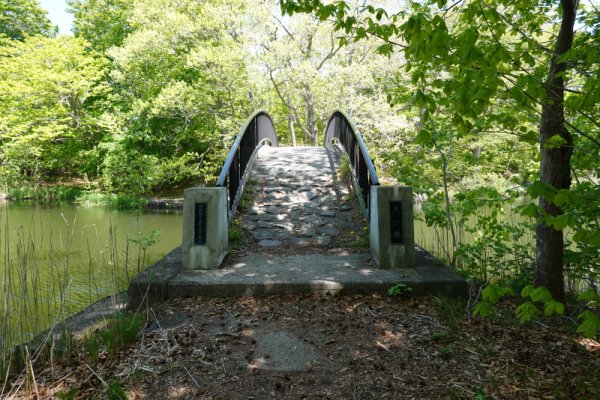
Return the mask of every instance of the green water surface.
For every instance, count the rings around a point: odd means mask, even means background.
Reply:
[[[97,207],[80,207],[70,204],[46,205],[29,202],[0,202],[0,282],[2,290],[0,308],[0,345],[12,344],[26,339],[61,319],[81,310],[97,300],[125,289],[129,280],[139,272],[158,260],[181,243],[182,217],[180,212],[155,212],[114,210]]]

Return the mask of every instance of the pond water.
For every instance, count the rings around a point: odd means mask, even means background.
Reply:
[[[29,202],[5,202],[0,205],[0,283],[3,289],[0,307],[0,343],[18,341],[45,328],[58,319],[79,311],[98,299],[125,289],[129,280],[138,272],[159,259],[181,243],[182,217],[180,212],[142,212],[114,210],[96,207],[80,207],[70,204],[46,205]]]

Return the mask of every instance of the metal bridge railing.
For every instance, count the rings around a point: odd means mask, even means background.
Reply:
[[[370,220],[370,200],[371,186],[379,186],[379,181],[373,164],[360,132],[356,126],[344,112],[338,110],[334,112],[329,119],[325,133],[324,144],[327,148],[336,145],[342,148],[349,158],[350,164],[352,169],[353,181],[355,189],[359,194],[358,198],[364,208],[367,220]]]
[[[228,197],[228,221],[230,222],[235,212],[237,205],[242,194],[254,159],[259,148],[266,144],[273,146],[278,146],[277,139],[273,122],[270,116],[265,111],[259,110],[252,114],[242,126],[236,138],[226,159],[216,184],[218,186],[227,187]]]

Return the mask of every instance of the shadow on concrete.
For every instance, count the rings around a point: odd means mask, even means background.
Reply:
[[[420,247],[416,247],[418,265],[414,268],[387,270],[378,269],[372,262],[369,253],[359,253],[344,255],[335,255],[313,254],[290,256],[251,255],[240,258],[235,263],[216,270],[186,270],[181,267],[181,253],[180,248],[175,249],[162,260],[157,263],[131,281],[128,291],[128,308],[137,308],[140,304],[161,302],[174,297],[190,297],[194,296],[217,297],[261,296],[272,295],[321,293],[358,294],[386,293],[389,288],[399,283],[411,288],[411,295],[418,296],[433,294],[443,294],[449,296],[465,296],[467,292],[466,281],[455,272],[445,266]]]

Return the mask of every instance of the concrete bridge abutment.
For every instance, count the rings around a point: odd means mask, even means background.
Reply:
[[[183,267],[187,269],[201,269],[206,270],[218,268],[227,253],[228,243],[227,196],[227,187],[196,187],[185,189],[184,194],[183,220],[182,257]]]
[[[415,253],[412,187],[390,186],[372,186],[370,193],[370,220],[369,225],[371,255],[379,267],[383,269],[402,268],[415,268]]]

